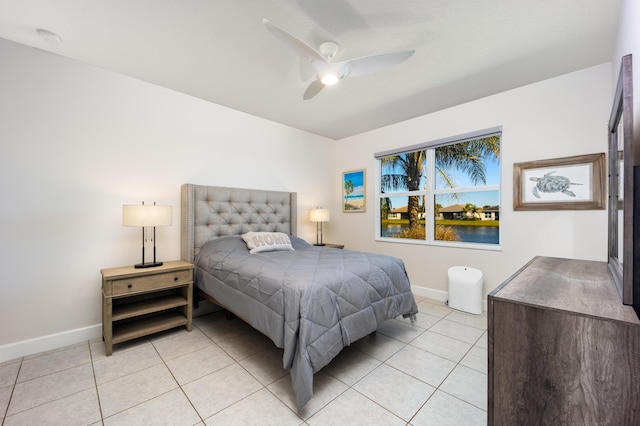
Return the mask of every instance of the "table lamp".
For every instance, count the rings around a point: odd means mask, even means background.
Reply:
[[[172,225],[172,207],[153,204],[154,205],[145,205],[143,201],[141,205],[123,205],[123,226],[128,227],[142,227],[142,263],[135,265],[135,268],[146,268],[160,266],[164,263],[156,261],[156,247],[155,228],[158,226],[168,226]],[[149,263],[145,262],[145,227],[153,227],[153,262]]]
[[[322,241],[322,223],[330,221],[330,214],[329,210],[318,207],[318,208],[310,210],[309,215],[309,220],[312,222],[316,222],[317,230],[317,239],[316,246],[322,246],[326,245]]]

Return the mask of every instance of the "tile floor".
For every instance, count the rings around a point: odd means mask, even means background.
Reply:
[[[105,357],[103,341],[96,340],[0,364],[0,417],[3,425],[145,425],[149,424],[188,425],[252,424],[293,425],[485,425],[487,404],[487,315],[477,316],[451,310],[439,302],[417,297],[420,312],[414,324],[402,319],[388,320],[375,333],[346,348],[327,366],[314,376],[314,396],[301,413],[296,413],[289,374],[281,367],[282,352],[266,338],[239,320],[227,321],[222,311],[196,318],[192,333],[179,329],[115,346],[113,356]]]

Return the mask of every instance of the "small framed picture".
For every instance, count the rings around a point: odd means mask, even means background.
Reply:
[[[358,212],[365,212],[366,206],[365,193],[365,169],[343,172],[342,176],[343,212],[347,213]]]
[[[518,163],[514,163],[514,210],[592,210],[605,208],[605,153],[598,153],[578,156]]]

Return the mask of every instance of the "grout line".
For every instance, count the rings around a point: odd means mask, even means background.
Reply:
[[[153,341],[149,341],[158,355],[176,383],[178,387],[195,412],[198,417],[203,424],[205,424],[205,420],[201,414],[197,409],[189,397],[184,390],[182,386],[165,360],[159,352]],[[192,329],[195,327],[208,339],[214,344],[216,343],[200,329],[192,322]],[[192,353],[196,351],[192,351],[188,353]]]
[[[89,340],[88,343],[90,360],[91,364],[94,381],[95,388],[99,411],[101,424],[105,425],[104,424],[104,419],[100,395],[98,388],[96,375],[95,370],[93,354],[93,352],[91,348],[91,340]]]
[[[2,424],[3,426],[8,416],[9,409],[13,398],[19,375],[23,365],[24,359],[24,357],[21,357],[19,363],[21,364],[18,368],[14,382],[12,386],[11,393],[7,402],[7,405],[4,413],[3,414],[1,426]]]
[[[306,425],[305,419],[301,416],[274,393],[254,375],[239,361],[241,361],[252,356],[246,357],[241,360],[237,360],[226,350],[209,336],[195,324],[194,324],[212,343],[214,345],[221,349],[231,360],[246,372],[259,383],[262,387],[254,392],[251,393],[240,400],[235,402],[227,407],[224,408],[216,413],[212,414],[212,416],[248,398],[264,389],[272,395],[301,420]],[[281,377],[268,385],[272,384],[283,378]],[[230,340],[231,338],[221,340],[223,341]],[[240,319],[236,317],[232,320]],[[255,354],[261,353],[260,351]],[[221,369],[215,371],[221,371]],[[262,351],[263,353],[266,349]]]

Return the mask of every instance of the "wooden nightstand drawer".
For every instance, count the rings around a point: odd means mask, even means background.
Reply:
[[[112,289],[111,293],[113,297],[132,294],[152,290],[156,290],[166,288],[190,282],[191,280],[191,270],[184,270],[151,275],[146,276],[132,277],[112,281]]]

